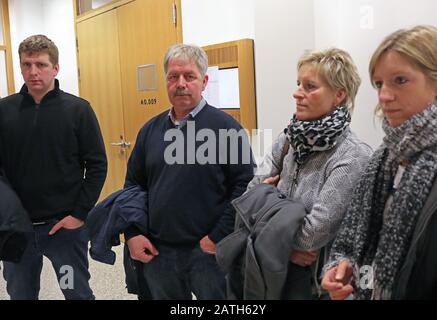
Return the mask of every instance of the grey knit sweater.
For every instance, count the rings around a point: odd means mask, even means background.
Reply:
[[[283,167],[277,187],[283,193],[298,199],[303,202],[308,213],[296,235],[294,247],[298,250],[307,251],[317,250],[328,244],[335,236],[339,228],[347,207],[351,198],[352,192],[372,153],[371,147],[359,140],[357,136],[348,128],[339,139],[335,147],[327,151],[315,153],[301,167],[297,176],[297,184],[294,178],[297,167],[296,163],[293,159],[293,151],[291,146],[284,158]],[[281,156],[286,140],[286,135],[282,132],[260,165],[255,176],[249,184],[247,190],[262,182],[267,178],[279,174]]]

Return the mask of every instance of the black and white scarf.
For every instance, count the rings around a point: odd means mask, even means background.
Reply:
[[[422,112],[418,113],[398,127],[394,128],[390,127],[384,119],[383,127],[386,136],[382,145],[374,154],[355,191],[341,228],[332,247],[329,261],[324,270],[330,269],[330,265],[343,258],[348,258],[354,267],[355,299],[370,299],[373,295],[373,299],[391,299],[394,287],[394,281],[405,260],[416,224],[418,216],[422,209],[429,194],[437,172],[437,102]],[[373,291],[364,285],[360,278],[363,274],[359,269],[365,266],[374,266]],[[395,175],[401,163],[407,163],[403,176],[395,192],[392,190]],[[390,206],[385,208],[386,203],[391,193],[393,198]]]
[[[306,161],[310,155],[314,153],[328,150],[334,147],[337,143],[338,137],[348,128],[351,121],[351,117],[346,107],[337,107],[333,112],[321,119],[313,121],[301,121],[296,118],[296,115],[294,115],[289,126],[284,131],[287,135],[288,141],[290,142],[293,149],[294,160],[300,165]]]

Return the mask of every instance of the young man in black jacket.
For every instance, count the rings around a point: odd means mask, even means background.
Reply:
[[[88,102],[59,89],[59,82],[55,78],[59,70],[57,46],[44,35],[35,35],[24,40],[19,47],[21,73],[25,83],[20,92],[0,100],[0,166],[28,213],[33,224],[33,231],[29,236],[29,243],[19,263],[4,262],[4,276],[7,282],[7,291],[12,299],[38,299],[43,256],[50,260],[55,270],[62,291],[66,299],[94,299],[93,294],[88,282],[90,277],[88,270],[88,238],[83,225],[89,210],[93,207],[99,196],[106,176],[107,164],[103,140],[95,114]]]
[[[206,53],[200,47],[185,45],[175,45],[168,50],[164,60],[168,95],[173,107],[148,121],[140,131],[128,165],[126,185],[138,185],[148,192],[148,234],[142,234],[133,228],[128,229],[125,234],[131,257],[143,263],[143,274],[153,299],[190,299],[193,292],[198,299],[225,299],[225,279],[215,260],[215,244],[233,231],[235,212],[230,202],[244,192],[247,184],[253,177],[254,164],[246,133],[232,117],[210,105],[203,99],[202,93],[208,82],[207,70],[208,64]]]

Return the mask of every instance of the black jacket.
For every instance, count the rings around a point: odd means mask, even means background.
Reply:
[[[393,294],[393,299],[423,300],[426,299],[437,299],[437,203],[437,179],[436,179],[426,202],[418,218],[409,250],[404,263],[397,277]]]
[[[28,241],[26,234],[32,232],[32,225],[27,213],[15,193],[9,185],[5,178],[0,175],[0,260],[15,262],[19,262],[23,253],[26,248]]]
[[[59,82],[55,80],[55,89],[46,94],[38,106],[28,92],[25,84],[20,92],[0,100],[0,168],[3,167],[6,176],[34,222],[50,220],[56,218],[62,218],[70,214],[84,221],[87,213],[94,205],[98,198],[106,176],[107,164],[103,140],[95,114],[87,101],[59,90]]]

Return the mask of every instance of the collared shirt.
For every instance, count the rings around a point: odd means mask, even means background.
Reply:
[[[173,124],[178,128],[180,128],[184,127],[189,119],[193,119],[205,106],[206,105],[206,101],[202,96],[202,98],[197,106],[187,115],[184,118],[180,120],[176,120],[174,111],[174,107],[171,108],[168,115]]]

